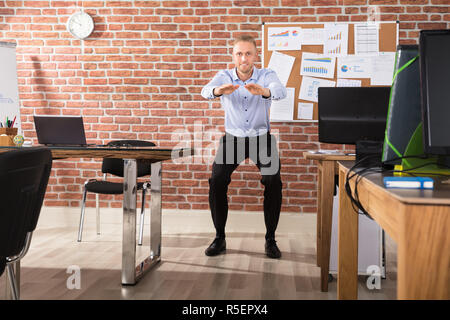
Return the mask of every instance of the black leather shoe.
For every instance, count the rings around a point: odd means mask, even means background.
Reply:
[[[225,251],[226,249],[226,243],[225,239],[221,238],[215,238],[213,242],[210,245],[205,251],[205,255],[210,256],[215,256]]]
[[[281,253],[278,247],[277,246],[276,241],[273,239],[267,239],[265,245],[265,252],[268,257],[272,258],[277,259],[281,257]]]

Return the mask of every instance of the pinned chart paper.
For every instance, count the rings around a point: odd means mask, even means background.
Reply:
[[[286,86],[291,73],[292,67],[295,61],[295,57],[278,52],[274,51],[271,56],[268,67],[276,72],[279,79],[282,84]]]
[[[323,45],[324,43],[324,29],[322,28],[313,28],[307,29],[303,28],[302,30],[301,43],[303,45]]]
[[[361,87],[362,82],[361,80],[345,79],[337,79],[337,83],[336,87]]]
[[[359,57],[354,55],[350,55],[345,57],[341,57],[337,59],[337,78],[370,78],[372,70],[372,62],[371,57]]]
[[[379,26],[376,24],[355,24],[354,28],[355,50],[355,55],[378,55],[379,51]]]
[[[395,52],[383,52],[376,56],[372,57],[372,70],[371,85],[385,85],[389,86],[392,85],[394,71],[395,61]]]
[[[317,78],[315,78],[304,76],[302,79],[299,96],[299,99],[304,100],[316,102],[318,102],[318,88],[321,87],[335,87],[336,82]]]
[[[288,50],[301,50],[301,27],[268,27],[268,50],[271,51],[275,50],[279,51]]]
[[[343,56],[347,55],[348,39],[348,24],[342,24],[326,23],[324,30],[324,49],[323,54],[328,55],[339,56]]]
[[[287,97],[281,100],[273,101],[270,108],[270,121],[283,120],[293,120],[294,106],[295,88],[291,88],[287,88]]]
[[[313,118],[313,103],[298,103],[298,113],[297,118],[299,119],[308,120],[312,120]]]
[[[335,66],[335,62],[336,58],[334,57],[317,54],[304,52],[302,55],[302,60],[301,64],[300,73],[303,76],[310,76],[328,78],[334,78]]]

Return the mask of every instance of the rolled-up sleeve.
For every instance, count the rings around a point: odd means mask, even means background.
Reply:
[[[275,71],[268,69],[268,71],[265,78],[265,87],[267,87],[270,91],[271,95],[268,99],[274,100],[274,101],[283,99],[286,97],[287,93],[286,88],[280,81]]]
[[[213,92],[214,88],[218,87],[226,83],[230,83],[229,77],[226,75],[224,71],[219,71],[215,76],[206,86],[204,86],[201,92],[202,97],[206,99],[213,99],[218,97],[213,94]]]

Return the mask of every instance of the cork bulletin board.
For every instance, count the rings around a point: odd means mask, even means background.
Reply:
[[[280,30],[284,28],[300,27],[302,29],[325,29],[325,23],[288,23],[284,24],[276,23],[267,23],[262,25],[262,32],[263,36],[262,43],[262,64],[264,68],[268,67],[271,58],[274,51],[290,56],[295,57],[290,74],[288,78],[286,88],[295,88],[294,99],[294,107],[292,120],[270,120],[273,122],[309,122],[318,120],[318,102],[302,100],[299,96],[303,77],[301,74],[302,55],[306,53],[325,54],[324,49],[325,45],[315,44],[302,44],[301,49],[287,50],[277,50],[273,47],[269,49],[269,28]],[[378,34],[378,51],[383,54],[386,53],[395,53],[398,42],[398,22],[380,22],[377,24]],[[347,53],[343,56],[348,56],[358,57],[355,54],[355,24],[361,25],[365,23],[358,22],[353,23],[331,23],[335,26],[344,25],[348,25]],[[304,103],[313,104],[312,109],[312,118],[306,119],[299,117],[299,112],[298,107],[299,103]],[[360,80],[360,85],[365,87],[378,85],[372,83],[370,77],[364,78],[354,78],[353,76],[352,80]],[[338,76],[338,57],[335,58],[334,77],[329,76],[326,80],[337,82]],[[381,85],[386,86],[387,84]]]

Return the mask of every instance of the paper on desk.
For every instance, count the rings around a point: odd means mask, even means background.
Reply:
[[[304,45],[323,45],[324,43],[324,29],[322,28],[302,28],[301,39],[301,44]]]
[[[295,57],[281,53],[277,51],[274,51],[271,56],[268,67],[276,72],[279,79],[282,84],[286,86],[291,73],[292,67],[295,61]]]
[[[268,50],[271,51],[275,50],[279,51],[286,50],[301,50],[301,27],[268,27]]]
[[[355,24],[354,27],[355,51],[355,55],[377,55],[379,51],[379,24],[367,24]]]
[[[311,151],[311,153],[320,154],[325,154],[342,155],[340,154],[344,155],[343,151],[339,150],[326,150],[320,149],[316,151]]]
[[[294,102],[295,92],[295,88],[290,88],[286,88],[287,92],[286,98],[281,100],[273,101],[270,108],[270,121],[283,120],[293,120]]]
[[[344,79],[338,78],[336,87],[361,87],[361,80],[348,79]]]
[[[348,39],[348,24],[344,24],[326,23],[324,28],[325,32],[324,45],[324,49],[323,53],[326,55],[343,56],[347,55]]]
[[[371,85],[384,85],[388,86],[392,85],[394,71],[395,59],[395,52],[382,52],[377,56],[371,57],[372,61],[372,68]]]
[[[299,104],[298,102],[298,112],[297,117],[298,119],[311,120],[313,119],[313,103],[304,103],[300,102]]]
[[[354,55],[350,55],[345,57],[339,57],[337,60],[337,78],[370,78],[372,71],[372,62],[371,57],[361,57]]]
[[[302,78],[299,96],[299,99],[304,100],[316,102],[318,102],[318,88],[321,87],[335,87],[336,82],[322,79],[303,76]]]
[[[319,54],[304,52],[302,55],[302,60],[301,64],[300,73],[303,76],[308,76],[328,78],[334,78],[335,66],[335,62],[336,58],[332,56],[328,56]]]

